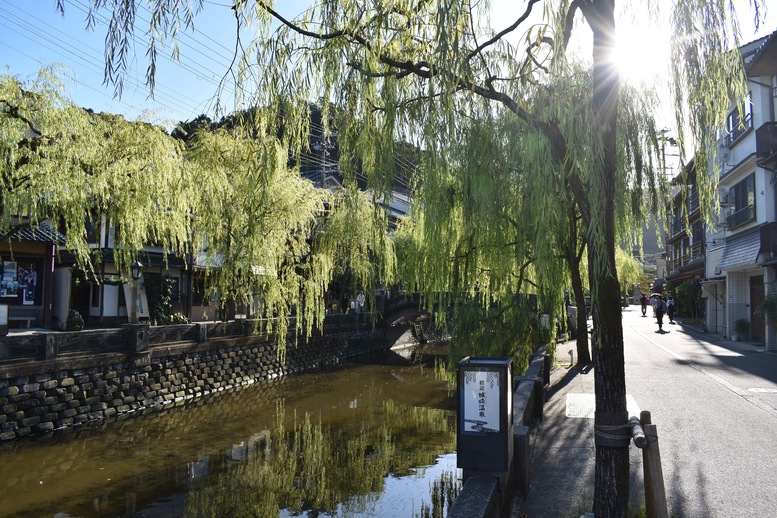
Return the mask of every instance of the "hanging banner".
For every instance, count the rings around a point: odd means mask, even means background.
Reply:
[[[139,286],[138,287],[137,314],[139,319],[144,318],[150,318],[150,313],[148,303],[146,290],[142,273],[138,281]],[[125,300],[127,307],[127,317],[129,321],[131,297],[131,282],[123,284],[123,291]]]

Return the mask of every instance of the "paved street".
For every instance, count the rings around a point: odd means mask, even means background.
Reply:
[[[649,409],[657,428],[670,517],[777,517],[777,354],[763,352],[763,348],[746,343],[728,341],[675,324],[665,324],[661,334],[653,317],[642,317],[639,306],[631,306],[623,312],[627,389],[630,399],[630,414]],[[594,372],[581,372],[562,367],[554,373],[546,407],[546,417],[539,429],[534,455],[532,488],[522,514],[531,518],[554,517],[576,517],[590,508],[593,490],[594,459],[592,405]],[[642,451],[631,446],[632,502],[643,501]],[[559,345],[559,360],[569,362],[567,350],[575,347],[573,343]]]
[[[663,333],[659,333],[653,317],[642,317],[638,306],[631,306],[624,311],[624,326],[627,392],[632,395],[641,409],[650,410],[658,431],[670,515],[694,517],[777,517],[777,361],[777,356],[751,344],[727,341],[675,325],[665,324]]]

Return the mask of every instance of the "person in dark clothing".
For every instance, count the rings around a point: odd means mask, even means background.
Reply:
[[[646,295],[643,293],[640,299],[642,314],[644,316],[646,316],[646,312],[647,306],[649,301]]]
[[[656,314],[657,322],[659,327],[659,331],[663,330],[662,329],[663,321],[663,317],[666,312],[667,308],[666,301],[662,298],[657,298],[654,306]]]
[[[674,323],[675,306],[675,302],[672,296],[669,296],[667,303],[667,314],[669,321],[670,325]]]

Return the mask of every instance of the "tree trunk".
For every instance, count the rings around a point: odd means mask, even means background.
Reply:
[[[577,306],[577,319],[576,323],[577,329],[576,345],[577,351],[578,364],[583,365],[587,365],[591,363],[591,358],[589,350],[588,334],[587,329],[587,316],[585,300],[585,294],[583,286],[580,264],[575,255],[573,253],[573,258],[569,263],[572,288]]]
[[[587,316],[587,309],[585,301],[585,295],[580,266],[583,250],[578,253],[578,217],[576,205],[572,204],[568,212],[569,222],[569,239],[565,249],[565,256],[570,272],[571,282],[577,308],[576,322],[577,332],[576,340],[578,364],[587,365],[591,363],[591,358],[588,345]]]
[[[615,45],[614,0],[594,0],[589,22],[593,30],[593,104],[601,145],[601,179],[594,177],[589,185],[592,202],[591,218],[593,227],[589,229],[588,238],[589,267],[591,271],[594,358],[596,405],[595,422],[596,464],[595,468],[594,513],[597,518],[622,517],[627,516],[629,481],[629,431],[608,428],[628,423],[626,400],[622,321],[621,317],[620,292],[615,263],[615,232],[614,201],[617,151],[616,132],[619,92],[619,76],[609,57]]]

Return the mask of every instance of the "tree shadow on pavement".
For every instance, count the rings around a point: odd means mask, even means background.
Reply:
[[[550,400],[556,394],[562,390],[568,385],[579,375],[586,375],[593,371],[593,364],[581,366],[577,365],[569,369],[562,378],[556,381],[552,385],[548,390],[546,394],[546,401]]]

